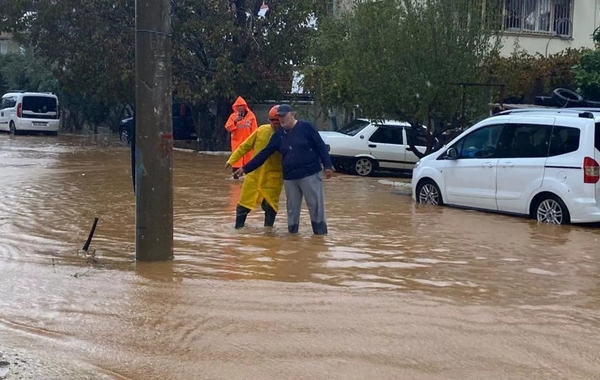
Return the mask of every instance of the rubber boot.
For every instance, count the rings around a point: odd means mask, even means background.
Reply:
[[[266,200],[263,200],[261,207],[264,211],[265,213],[265,217],[264,226],[267,227],[273,227],[276,218],[277,212],[270,206]]]
[[[246,219],[251,210],[242,206],[238,204],[236,207],[236,216],[235,227],[236,229],[243,228],[245,224]]]

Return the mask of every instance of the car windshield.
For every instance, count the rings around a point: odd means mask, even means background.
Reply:
[[[351,136],[355,136],[357,134],[366,127],[369,123],[368,121],[362,120],[353,120],[353,121],[337,131],[337,132]]]

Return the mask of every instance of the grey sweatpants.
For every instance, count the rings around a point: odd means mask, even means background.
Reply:
[[[303,196],[309,211],[312,227],[314,234],[322,235],[327,234],[327,228],[324,201],[324,193],[323,188],[322,173],[320,172],[313,175],[303,178],[295,180],[284,180],[287,203],[288,232],[293,233],[297,233],[299,229],[300,216]]]

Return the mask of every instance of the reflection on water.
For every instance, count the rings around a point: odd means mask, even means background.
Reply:
[[[600,230],[596,228],[544,226],[522,219],[469,211],[414,205],[410,198],[396,194],[381,179],[337,176],[325,182],[329,236],[313,236],[305,209],[299,236],[287,234],[284,195],[274,229],[265,229],[259,209],[249,215],[246,229],[234,230],[234,214],[242,183],[222,168],[226,157],[175,151],[175,261],[167,263],[134,263],[134,201],[130,178],[129,151],[109,138],[0,136],[0,287],[5,290],[0,300],[0,343],[29,348],[51,361],[61,357],[74,358],[86,368],[109,378],[235,379],[330,378],[490,379],[501,378],[594,378],[600,370],[596,352],[600,328],[598,263]],[[101,218],[92,245],[102,265],[89,268],[80,252],[94,217]]]

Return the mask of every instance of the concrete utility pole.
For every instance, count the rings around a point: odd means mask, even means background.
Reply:
[[[136,88],[135,133],[136,219],[136,260],[145,261],[171,260],[173,256],[173,149],[171,67],[171,33],[170,0],[136,0],[135,26],[136,30],[135,45]]]

